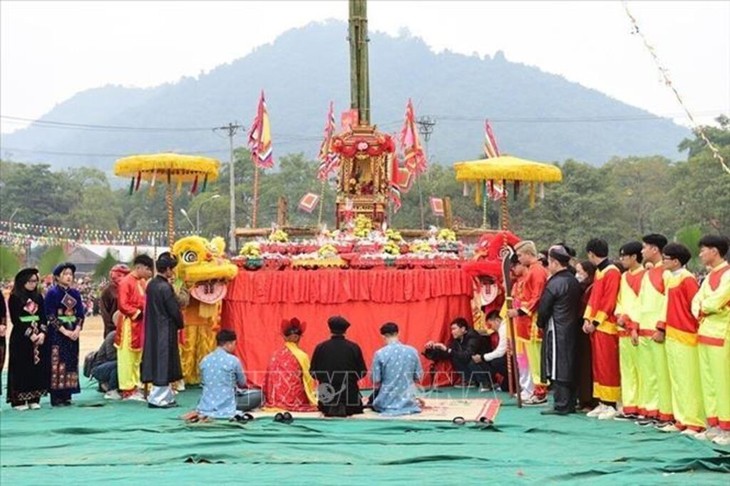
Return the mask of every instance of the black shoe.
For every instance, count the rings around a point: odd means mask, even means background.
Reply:
[[[614,420],[623,421],[634,421],[639,420],[639,419],[638,415],[632,414],[628,414],[618,413],[614,418]]]
[[[179,405],[175,402],[171,402],[171,403],[164,405],[157,405],[150,403],[148,403],[148,408],[162,409],[166,409],[179,407]]]
[[[657,424],[657,421],[653,419],[641,419],[635,421],[635,424],[640,425],[638,426],[644,427],[653,426]]]
[[[557,415],[564,416],[573,413],[575,413],[568,410],[548,409],[550,410],[545,410],[540,412],[541,415]]]

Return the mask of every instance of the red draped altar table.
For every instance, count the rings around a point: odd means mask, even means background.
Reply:
[[[448,342],[450,335],[449,323],[455,318],[462,316],[471,321],[470,301],[473,295],[472,280],[460,268],[420,269],[387,269],[356,270],[328,269],[309,270],[299,269],[246,271],[242,269],[230,284],[223,306],[222,326],[235,331],[237,335],[237,355],[242,359],[249,381],[261,385],[268,361],[274,352],[284,344],[279,328],[282,319],[296,317],[308,324],[300,345],[310,356],[317,344],[330,336],[326,320],[332,315],[343,315],[351,324],[346,336],[360,345],[369,369],[375,351],[384,344],[378,328],[387,321],[399,324],[401,341],[421,351],[428,340]],[[430,362],[422,358],[425,371]]]

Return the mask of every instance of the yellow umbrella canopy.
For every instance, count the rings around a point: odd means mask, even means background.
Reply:
[[[168,173],[172,182],[194,182],[196,178],[207,178],[208,182],[216,180],[219,172],[220,162],[212,158],[170,153],[136,155],[122,158],[116,161],[114,167],[115,175],[123,177],[136,177],[140,176],[142,180],[150,181],[154,180],[165,181]]]
[[[136,187],[138,188],[141,180],[149,181],[152,186],[157,182],[166,183],[166,202],[168,217],[168,243],[171,248],[174,242],[174,231],[173,184],[193,183],[193,193],[200,183],[203,191],[209,181],[214,181],[218,178],[220,162],[212,158],[172,153],[159,153],[157,154],[144,154],[125,157],[117,160],[114,165],[114,172],[116,176],[132,178],[130,192]]]
[[[500,156],[492,158],[470,161],[456,162],[454,165],[457,181],[464,182],[475,182],[477,186],[477,202],[481,196],[483,207],[483,226],[487,227],[487,199],[482,193],[485,181],[507,182],[508,181],[532,183],[530,187],[530,204],[534,206],[535,192],[534,183],[557,182],[562,181],[562,173],[560,169],[553,165],[532,161],[511,156]],[[502,230],[508,229],[507,197],[502,196]]]
[[[502,181],[547,182],[559,182],[563,179],[561,171],[557,166],[527,160],[509,156],[500,156],[494,158],[460,162],[454,164],[457,181],[483,181],[487,180]]]

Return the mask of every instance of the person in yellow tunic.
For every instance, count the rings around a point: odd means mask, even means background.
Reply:
[[[655,425],[661,427],[668,425],[673,421],[671,390],[664,346],[665,334],[665,320],[666,299],[664,277],[665,270],[662,264],[662,251],[667,242],[666,237],[660,234],[648,234],[642,238],[642,253],[643,261],[652,265],[645,273],[642,279],[639,295],[640,306],[638,360],[640,389],[639,394],[639,412],[642,419],[636,423],[643,426]]]
[[[678,243],[668,243],[663,250],[663,262],[667,271],[665,277],[667,301],[666,321],[666,336],[665,347],[672,394],[672,407],[676,422],[659,429],[666,432],[682,430],[682,434],[695,435],[704,430],[706,421],[701,389],[697,340],[698,322],[691,312],[691,303],[699,288],[696,277],[684,267],[691,258],[691,254],[688,248]]]
[[[699,319],[698,342],[700,377],[707,423],[711,428],[695,437],[701,439],[711,439],[719,445],[730,445],[730,266],[725,259],[728,252],[728,240],[722,236],[706,235],[699,242],[699,256],[701,261],[710,271],[692,302],[692,313]]]
[[[638,241],[632,241],[623,245],[619,251],[619,261],[626,271],[622,275],[615,311],[618,326],[621,387],[622,412],[613,418],[619,420],[638,420],[639,409],[638,334],[640,311],[639,292],[645,269],[642,265],[642,243]]]

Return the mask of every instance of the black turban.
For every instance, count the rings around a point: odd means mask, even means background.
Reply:
[[[351,324],[343,317],[339,316],[333,316],[328,319],[328,326],[331,332],[335,334],[344,334]]]

